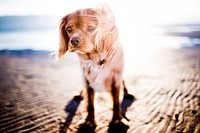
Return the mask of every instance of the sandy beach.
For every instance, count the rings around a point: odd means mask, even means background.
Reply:
[[[68,56],[61,62],[57,62],[52,58],[49,57],[49,52],[43,51],[0,51],[0,133],[21,133],[25,132],[48,133],[56,133],[61,132],[74,133],[80,130],[79,126],[82,124],[86,116],[86,99],[81,100],[79,96],[80,92],[84,87],[80,65],[77,58],[73,56]],[[200,48],[186,48],[184,49],[163,49],[150,52],[145,56],[138,55],[137,57],[127,60],[124,76],[128,90],[136,98],[131,100],[124,98],[121,93],[122,113],[127,117],[130,126],[128,130],[124,130],[119,132],[128,133],[200,133]],[[108,131],[109,122],[112,116],[111,109],[112,105],[109,93],[104,92],[95,94],[95,111],[97,126],[95,130],[96,133],[104,133]]]

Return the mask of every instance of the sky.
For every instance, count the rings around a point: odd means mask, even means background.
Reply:
[[[48,15],[61,16],[72,11],[76,9],[93,6],[100,4],[98,3],[106,2],[117,17],[123,18],[123,17],[127,18],[131,21],[137,21],[144,22],[150,24],[168,24],[172,23],[191,22],[200,22],[200,0],[122,0],[124,1],[116,0],[0,0],[0,15]]]
[[[170,44],[174,46],[174,43],[177,43],[177,39],[172,42],[168,42],[172,39],[168,39],[168,41],[162,39],[154,36],[152,33],[158,34],[162,32],[161,30],[151,28],[150,26],[176,25],[179,24],[200,24],[200,0],[122,0],[61,0],[0,0],[0,16],[25,15],[52,15],[56,17],[58,22],[63,16],[73,11],[81,8],[94,7],[106,3],[110,8],[113,13],[116,20],[116,23],[119,29],[122,42],[126,44],[127,49],[133,49],[131,44],[134,44],[135,47],[156,47],[159,45],[168,45]]]

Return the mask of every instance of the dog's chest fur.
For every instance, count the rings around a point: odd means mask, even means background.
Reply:
[[[122,48],[120,48],[116,50],[115,51],[110,58],[104,58],[106,57],[105,55],[107,54],[100,55],[96,58],[92,60],[86,60],[82,58],[81,59],[81,65],[83,69],[83,73],[85,78],[88,82],[89,83],[88,85],[94,89],[96,91],[101,91],[105,90],[106,91],[110,91],[111,89],[111,85],[113,81],[113,79],[115,80],[116,84],[120,86],[122,77],[123,67],[124,62],[123,57],[123,52]]]
[[[101,91],[105,90],[109,91],[111,89],[109,88],[105,85],[105,81],[110,79],[109,78],[111,73],[111,72],[108,66],[107,65],[109,64],[104,63],[104,61],[101,63],[99,63],[99,61],[86,60],[82,60],[81,62],[83,69],[83,73],[86,79],[87,80],[88,80],[90,86],[96,91]]]

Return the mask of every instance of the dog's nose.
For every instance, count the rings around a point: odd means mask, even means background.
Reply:
[[[71,43],[73,46],[77,46],[81,41],[82,40],[78,37],[74,37],[71,39]]]

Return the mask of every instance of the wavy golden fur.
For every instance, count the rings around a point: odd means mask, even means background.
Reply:
[[[94,39],[93,45],[93,50],[97,52],[102,52],[106,51],[107,53],[107,58],[109,58],[109,57],[115,48],[117,46],[113,46],[113,44],[118,44],[115,42],[119,41],[118,39],[119,35],[118,31],[115,25],[115,20],[112,13],[111,13],[109,8],[107,7],[103,7],[96,9],[90,8],[79,10],[76,11],[62,18],[60,26],[60,47],[58,55],[59,58],[63,58],[62,57],[68,50],[69,37],[68,36],[66,30],[66,25],[68,22],[72,17],[73,16],[81,16],[90,17],[95,20],[98,21],[98,25],[97,25]],[[92,51],[88,51],[86,52],[90,52]]]

